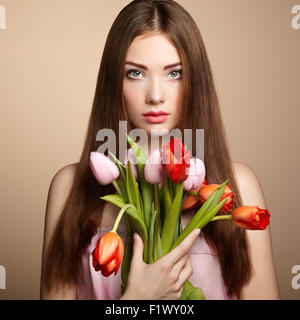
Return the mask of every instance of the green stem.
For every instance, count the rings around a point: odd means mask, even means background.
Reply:
[[[224,220],[232,220],[232,215],[217,215],[219,216],[215,216],[211,221]]]
[[[119,212],[117,218],[111,231],[112,232],[116,233],[116,231],[120,222],[121,219],[123,215],[128,208],[135,208],[134,205],[130,204],[126,204]]]
[[[122,195],[121,191],[116,181],[114,180],[112,183],[119,194]]]

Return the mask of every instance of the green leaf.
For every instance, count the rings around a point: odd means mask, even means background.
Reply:
[[[137,162],[137,166],[142,169],[144,169],[143,167],[146,161],[147,157],[143,150],[140,147],[130,136],[126,134],[127,141],[128,141],[132,148],[135,154],[135,155]]]
[[[158,212],[159,214],[160,210],[160,206],[159,191],[159,187],[156,183],[154,186],[155,190],[154,188],[155,196],[154,195],[155,200],[155,208]]]
[[[176,226],[174,234],[173,242],[171,243],[174,243],[178,237],[180,233],[181,221],[181,216],[179,215]]]
[[[216,195],[212,200],[212,201],[209,205],[207,209],[207,212],[211,211],[211,209],[215,207],[218,203],[220,200],[222,196],[226,186],[229,180],[228,178],[227,180],[226,180],[216,188]]]
[[[133,248],[133,233],[128,216],[125,213],[124,218],[127,228],[127,240],[125,246],[125,250],[121,268],[121,277],[122,281],[121,288],[121,295],[123,295],[127,285],[128,274],[129,274]]]
[[[155,208],[157,212],[158,217],[157,217],[159,228],[159,232],[161,232],[162,226],[161,208],[161,197],[160,192],[161,194],[160,188],[158,184],[156,184],[155,187]]]
[[[158,232],[157,235],[157,240],[158,238],[157,245],[157,259],[160,259],[163,255],[162,250],[162,246],[160,232]]]
[[[151,204],[154,200],[155,196],[154,185],[148,182],[143,178],[142,178],[140,186],[141,190],[144,208],[144,212],[145,222],[148,229],[150,224],[151,208]]]
[[[186,191],[184,191],[182,200],[181,205],[181,212],[182,210],[182,209],[188,195],[188,192]]]
[[[214,208],[210,211],[201,219],[197,225],[198,226],[196,227],[201,229],[205,227],[218,212],[225,203],[226,203],[227,199],[225,198]]]
[[[147,230],[144,222],[137,210],[136,208],[129,208],[125,211],[128,215],[128,220],[132,227],[132,232],[136,232],[140,234],[143,239],[144,243],[144,251],[143,258],[144,256],[144,261],[147,262],[148,252],[148,232]],[[120,208],[123,208],[126,204],[123,199],[122,196],[118,195],[107,195],[99,198],[114,204]]]
[[[115,162],[118,167],[120,173],[124,182],[126,181],[126,167],[116,158],[114,154],[109,151],[109,153]]]
[[[189,280],[186,280],[184,283],[184,285],[181,298],[179,299],[182,300],[188,300],[187,297],[189,293],[190,293],[194,286],[193,286]]]
[[[128,199],[130,203],[132,203],[136,207],[138,212],[143,220],[144,220],[144,214],[143,209],[141,196],[132,170],[130,161],[128,161],[126,169],[126,186],[128,195]]]
[[[154,207],[154,203],[152,203],[152,213],[150,223],[149,235],[149,239],[148,244],[149,244],[148,253],[148,263],[153,263],[154,257],[153,259],[154,241],[154,227],[157,214],[157,212]]]
[[[144,152],[140,147],[130,136],[126,134],[127,141],[128,141],[134,151],[137,162],[137,164],[139,175],[139,183],[143,200],[144,218],[147,228],[149,228],[151,212],[151,205],[153,200],[154,194],[154,186],[144,179],[144,169],[147,158],[146,154]]]
[[[167,175],[166,174],[164,180],[163,184],[163,188],[164,202],[164,220],[166,219],[167,215],[167,214],[170,210],[172,203],[172,201],[169,188],[168,179]]]
[[[201,288],[197,287],[194,287],[191,291],[187,296],[187,300],[206,300],[205,296]]]
[[[161,233],[162,249],[163,255],[164,255],[169,252],[173,242],[175,229],[178,219],[180,213],[182,196],[183,194],[183,186],[184,182],[179,182],[181,183],[176,184],[176,192],[175,197],[170,209],[167,214],[163,224],[162,235]]]
[[[122,195],[112,194],[114,195],[108,195],[101,197],[100,198],[105,201],[109,202],[119,207],[120,208],[122,208],[126,203]]]
[[[214,190],[210,196],[199,209],[187,225],[183,230],[172,247],[173,248],[179,244],[192,230],[194,230],[202,219],[204,217],[214,208],[216,208],[216,205],[213,208],[211,204],[216,204],[218,203],[222,195],[228,181],[227,179],[226,181],[219,186]],[[210,209],[210,211],[207,210]]]
[[[126,186],[120,179],[116,179],[118,180],[113,181],[113,184],[120,195],[122,195],[126,203],[128,203],[128,196]]]
[[[181,298],[179,299],[182,300],[205,300],[205,297],[201,288],[200,288],[193,286],[189,280],[186,280],[184,284],[184,286]]]
[[[171,201],[174,199],[176,190],[176,184],[168,177],[167,176],[168,187],[169,193],[172,200]]]
[[[191,229],[191,231],[186,231],[187,227],[187,225],[185,228],[173,245],[171,249],[171,250],[175,248],[190,232],[196,228],[203,229],[212,219],[218,212],[225,203],[226,203],[227,199],[225,198],[214,208],[203,217],[198,222],[195,227],[195,228]]]
[[[154,262],[158,260],[158,238],[160,233],[159,226],[159,215],[157,212],[157,215],[155,217],[154,228],[153,245],[153,258]]]

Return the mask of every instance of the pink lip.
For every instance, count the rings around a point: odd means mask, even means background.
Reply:
[[[151,116],[149,115],[153,116],[166,115],[168,115],[168,113],[163,111],[158,111],[152,110],[148,112],[143,114],[145,116]]]
[[[145,118],[148,122],[153,123],[161,123],[165,122],[168,118],[169,115],[168,114],[154,115],[146,115],[148,114],[144,115]]]

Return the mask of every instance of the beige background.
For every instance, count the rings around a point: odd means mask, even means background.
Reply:
[[[6,290],[0,290],[0,299],[39,299],[40,270],[45,208],[49,184],[55,173],[64,165],[78,161],[82,146],[95,88],[98,69],[107,34],[118,13],[130,1],[72,0],[0,0],[0,4],[6,7],[7,30],[0,30],[0,102],[1,110],[0,127],[1,149],[0,186],[1,205],[0,220],[0,265],[5,266],[7,274]],[[296,184],[299,180],[299,81],[300,31],[291,28],[292,8],[298,1],[280,0],[182,0],[178,1],[192,14],[199,27],[205,42],[215,78],[233,159],[248,164],[257,174],[262,184],[268,208],[271,213],[271,227],[276,267],[282,299],[300,299],[300,291],[292,288],[292,267],[300,264],[300,211],[296,202],[299,198],[299,190]]]

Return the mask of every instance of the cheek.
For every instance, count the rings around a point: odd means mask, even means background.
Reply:
[[[178,122],[181,116],[181,110],[183,102],[183,97],[182,90],[179,89],[176,93],[176,95],[174,95],[174,99],[172,105],[173,107],[171,112],[173,113],[174,117],[174,122]]]
[[[142,103],[142,96],[141,91],[137,90],[136,87],[132,86],[129,84],[124,83],[123,88],[123,96],[126,109],[128,113],[133,114],[137,112],[142,109],[143,104]]]

